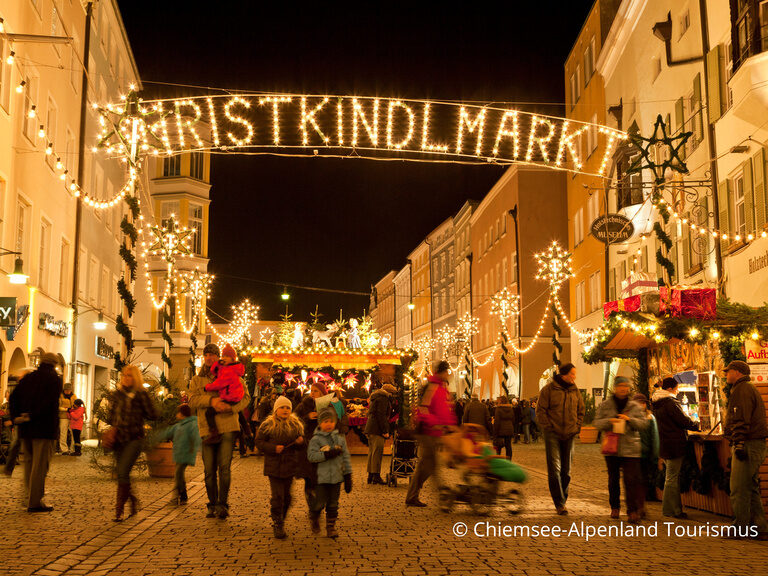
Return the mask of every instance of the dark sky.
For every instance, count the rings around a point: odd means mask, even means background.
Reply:
[[[169,83],[243,90],[457,100],[539,103],[517,106],[557,115],[563,112],[563,63],[594,0],[559,2],[475,2],[456,10],[438,2],[279,3],[224,0],[214,3],[171,1],[118,0],[148,98],[157,95],[202,95],[201,90],[164,86]],[[213,158],[209,257],[211,271],[217,275],[210,308],[226,316],[231,304],[247,297],[261,306],[262,319],[276,319],[285,309],[279,297],[283,283],[364,292],[390,269],[401,269],[409,252],[438,224],[456,212],[467,198],[481,199],[503,172],[503,167],[313,158],[218,156]],[[337,317],[341,306],[346,317],[362,314],[369,298],[291,288],[290,312],[299,320],[307,320],[317,304],[327,319]],[[260,281],[237,280],[234,276]]]

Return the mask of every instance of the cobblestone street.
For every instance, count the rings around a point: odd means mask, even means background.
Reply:
[[[0,543],[5,575],[175,575],[194,576],[252,574],[416,575],[421,574],[608,574],[626,573],[736,575],[763,573],[768,559],[768,544],[703,537],[667,537],[657,502],[649,504],[649,525],[659,521],[658,537],[585,538],[578,536],[511,538],[478,538],[470,530],[479,519],[460,506],[450,516],[437,511],[435,494],[428,489],[423,497],[431,506],[425,509],[405,509],[405,483],[393,488],[365,485],[365,457],[353,456],[356,486],[350,496],[342,495],[339,540],[311,536],[300,484],[294,484],[295,503],[288,520],[289,540],[274,541],[267,512],[269,488],[261,472],[261,457],[234,457],[230,518],[226,521],[205,518],[205,497],[201,464],[190,470],[190,504],[179,509],[166,504],[171,495],[171,479],[150,479],[145,472],[136,474],[136,485],[143,507],[137,518],[114,525],[111,520],[115,484],[90,466],[88,458],[55,457],[49,478],[47,501],[56,508],[52,514],[28,515],[20,505],[19,468],[12,479],[3,478],[5,496],[0,512],[4,536]],[[568,529],[573,522],[591,525],[609,524],[605,475],[597,445],[578,445],[568,518],[555,516],[547,493],[543,445],[515,446],[515,459],[529,469],[525,513],[517,518],[498,512],[486,520],[492,524],[558,525]],[[724,523],[724,518],[689,510],[692,519],[679,525],[697,528],[707,522]],[[467,523],[471,534],[460,539],[451,532],[455,522]]]

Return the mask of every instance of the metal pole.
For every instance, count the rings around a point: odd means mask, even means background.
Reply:
[[[73,248],[73,269],[71,306],[73,310],[71,341],[70,381],[74,387],[76,375],[78,332],[78,312],[80,264],[80,251],[82,220],[82,199],[80,195],[76,198],[75,233]],[[88,85],[88,75],[91,29],[91,23],[93,4],[89,1],[86,6],[84,47],[83,58],[83,71],[81,79],[81,92],[78,155],[77,182],[82,186],[84,180],[85,164],[84,159],[85,149]]]

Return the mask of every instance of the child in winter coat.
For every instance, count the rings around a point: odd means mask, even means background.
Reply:
[[[192,415],[189,405],[181,404],[178,408],[176,415],[177,423],[163,430],[157,441],[164,441],[173,440],[173,458],[176,465],[175,472],[175,483],[176,495],[170,502],[174,505],[184,505],[188,500],[185,477],[186,466],[195,466],[197,452],[202,444],[198,429],[196,416]]]
[[[310,462],[317,463],[317,473],[318,483],[316,487],[316,494],[310,514],[311,531],[315,534],[320,532],[320,516],[324,508],[326,512],[326,528],[327,536],[331,538],[339,537],[336,525],[338,514],[339,499],[342,482],[346,493],[350,493],[352,489],[352,471],[350,454],[343,436],[336,430],[337,412],[333,407],[327,407],[318,414],[318,426],[308,446],[308,458]]]
[[[269,477],[271,493],[270,505],[274,536],[279,539],[284,539],[287,535],[284,529],[284,522],[291,503],[291,491],[293,479],[298,470],[297,463],[297,452],[304,441],[304,425],[292,411],[291,401],[284,396],[280,396],[274,402],[272,414],[260,425],[256,438],[256,446],[264,455],[264,475]]]
[[[68,410],[68,415],[71,433],[73,439],[74,451],[72,455],[81,457],[82,453],[81,436],[84,423],[86,419],[84,402],[80,399],[76,399],[73,404],[73,407]]]
[[[244,365],[237,361],[237,354],[233,347],[228,344],[222,350],[221,361],[213,366],[211,371],[216,380],[204,386],[207,392],[215,391],[219,393],[219,398],[229,404],[234,405],[241,401],[244,395],[244,387],[241,379],[244,375]],[[215,417],[216,413],[215,408],[209,407],[205,414],[210,432],[209,436],[205,439],[206,444],[215,444],[221,441],[221,436],[216,428]]]

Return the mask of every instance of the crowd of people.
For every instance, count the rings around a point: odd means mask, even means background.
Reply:
[[[308,394],[277,389],[264,393],[258,404],[249,397],[234,350],[209,344],[204,347],[202,367],[189,383],[187,402],[179,406],[175,423],[154,440],[172,440],[176,465],[174,505],[187,503],[185,469],[195,464],[197,452],[202,450],[208,518],[228,518],[232,459],[237,438],[242,446],[249,435],[263,458],[263,474],[269,478],[270,494],[269,508],[275,538],[285,539],[294,478],[303,479],[311,532],[320,533],[320,517],[325,513],[327,537],[336,538],[341,488],[348,494],[353,489],[351,460],[345,437],[350,423],[341,392],[329,394],[322,382],[312,383]],[[450,368],[446,361],[436,364],[412,411],[412,422],[420,454],[404,500],[408,507],[426,507],[419,494],[430,477],[439,485],[438,455],[442,436],[463,423],[486,431],[498,453],[512,459],[512,444],[543,438],[550,492],[557,515],[568,515],[567,504],[575,439],[584,423],[585,398],[577,386],[574,364],[563,364],[533,400],[500,397],[494,404],[476,397],[458,401],[448,391]],[[682,410],[678,397],[678,381],[665,377],[650,398],[632,392],[628,378],[615,377],[611,395],[598,406],[593,424],[601,433],[608,478],[610,518],[619,519],[622,476],[628,522],[640,523],[646,515],[645,501],[656,496],[656,470],[665,470],[662,515],[684,520],[680,491],[680,474],[690,431],[699,428]],[[80,433],[84,416],[84,404],[62,383],[56,354],[42,354],[39,366],[22,377],[8,399],[8,422],[13,424],[25,454],[24,476],[27,510],[31,513],[54,510],[44,500],[46,475],[57,444],[60,452],[80,454]],[[730,495],[738,534],[768,540],[768,525],[760,498],[759,467],[765,459],[768,430],[764,401],[751,381],[749,364],[734,360],[724,371],[731,390],[724,418],[724,433],[731,445]],[[114,521],[122,521],[126,504],[132,517],[140,507],[131,485],[131,471],[142,450],[147,422],[158,418],[157,408],[143,385],[142,373],[134,365],[126,365],[108,401],[108,428],[101,433],[101,445],[114,452],[117,491]],[[365,434],[368,442],[368,484],[380,484],[384,443],[393,434],[397,388],[385,383],[371,393]],[[6,474],[13,473],[14,456],[7,459]]]

